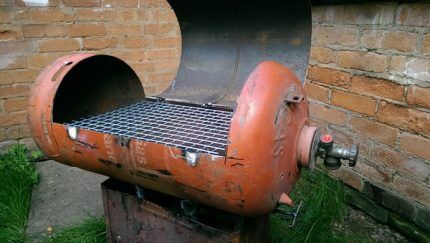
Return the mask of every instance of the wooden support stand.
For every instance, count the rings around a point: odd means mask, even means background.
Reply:
[[[269,242],[269,215],[257,218],[246,218],[235,215],[213,208],[196,204],[158,192],[146,189],[137,191],[135,186],[111,179],[109,179],[102,183],[102,191],[104,208],[107,225],[107,232],[110,242],[154,242],[158,243],[169,242],[263,242]]]

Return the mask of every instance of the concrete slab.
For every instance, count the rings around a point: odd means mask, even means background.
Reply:
[[[99,216],[103,215],[103,209],[100,183],[107,179],[107,177],[72,167],[50,160],[51,161],[39,162],[36,166],[40,176],[39,184],[34,187],[32,194],[32,198],[27,229],[27,233],[31,235],[45,232],[50,225],[54,230],[66,226],[79,222],[91,216]]]

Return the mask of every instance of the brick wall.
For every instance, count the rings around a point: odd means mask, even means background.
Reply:
[[[367,191],[373,184],[385,189],[400,200],[406,199],[405,204],[415,205],[404,214],[417,215],[417,208],[421,206],[430,207],[430,4],[419,3],[415,4],[388,4],[378,5],[374,4],[335,6],[313,6],[313,41],[307,79],[306,89],[311,98],[310,105],[311,116],[314,124],[333,134],[343,145],[358,144],[361,150],[359,162],[355,168],[351,169],[345,167],[333,173],[355,189]],[[430,214],[427,210],[427,219],[430,220]]]
[[[23,0],[0,0],[0,151],[19,141],[33,148],[34,145],[26,121],[26,103],[30,88],[42,68],[60,56],[81,51],[109,54],[119,57],[131,65],[138,74],[147,93],[152,94],[160,92],[167,87],[174,76],[179,65],[180,43],[179,28],[174,14],[165,0],[25,0]]]
[[[427,222],[430,217],[430,184],[430,4],[389,4],[377,5],[368,3],[361,5],[329,6],[313,6],[313,44],[306,88],[310,96],[310,108],[314,124],[334,134],[343,145],[359,144],[361,151],[359,164],[353,169],[344,167],[334,174],[353,187],[368,194],[374,194],[375,188],[383,190],[375,199],[385,207],[393,208],[414,222]],[[150,94],[158,93],[168,86],[177,69],[180,52],[180,40],[178,28],[174,14],[164,0],[0,0],[0,150],[18,142],[33,146],[26,122],[26,102],[30,87],[42,68],[59,56],[80,51],[111,54],[123,59],[133,67],[141,79],[146,92]]]

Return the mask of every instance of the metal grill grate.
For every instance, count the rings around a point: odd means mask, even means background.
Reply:
[[[166,145],[196,152],[200,152],[218,155],[225,155],[229,128],[232,116],[232,112],[228,111],[223,111],[207,108],[195,107],[161,102],[141,101],[141,102],[122,108],[117,109],[113,111],[72,122],[66,125],[84,129],[125,137],[137,139]]]

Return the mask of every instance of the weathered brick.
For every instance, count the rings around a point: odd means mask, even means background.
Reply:
[[[140,24],[109,24],[111,25],[107,25],[107,29],[108,35],[119,36],[124,37],[132,36],[136,37],[140,36],[144,36],[144,26]]]
[[[376,78],[365,76],[352,76],[351,89],[356,92],[362,94],[381,97],[401,101],[403,100],[404,89],[405,89],[403,85],[399,85],[387,80]]]
[[[17,25],[13,25],[7,24],[9,25],[0,25],[0,41],[5,41],[9,40],[10,41],[17,40],[21,39],[23,35],[21,26]]]
[[[30,25],[24,25],[23,28],[23,33],[24,37],[29,38],[56,37],[64,37],[66,33],[65,28],[65,27],[61,25],[43,24],[32,24]]]
[[[329,132],[333,137],[336,144],[337,144],[348,147],[352,145],[353,138],[352,140],[352,134],[344,129],[344,128],[334,126],[331,124]]]
[[[387,102],[381,101],[379,107],[378,112],[376,116],[378,121],[415,132],[430,135],[430,113],[425,112],[412,109],[393,104]]]
[[[332,98],[331,100],[333,105],[342,107],[346,109],[361,113],[368,115],[374,115],[375,113],[376,104],[376,100],[375,100],[371,98],[355,94],[347,93],[339,91],[333,91],[332,94]]]
[[[319,23],[334,23],[355,24],[384,25],[390,25],[394,23],[395,9],[395,5],[383,5],[369,4],[365,5],[362,4],[358,5],[342,5],[312,6],[312,17],[314,22]]]
[[[38,148],[33,138],[24,138],[19,140],[19,144],[22,144],[23,145],[30,150],[33,150]]]
[[[383,72],[387,66],[388,62],[388,58],[384,55],[371,52],[353,51],[340,51],[338,54],[338,59],[337,64],[343,67],[356,69],[366,71],[379,72]]]
[[[350,85],[351,78],[351,74],[350,74],[346,72],[332,69],[328,68],[324,68],[316,66],[311,66],[308,70],[308,77],[309,79],[314,81],[319,82],[338,87],[348,88]]]
[[[409,57],[411,58],[407,58],[406,65],[406,69],[405,74],[410,77],[416,79],[418,79],[426,81],[430,81],[430,59],[421,58]]]
[[[310,56],[311,60],[321,63],[327,64],[330,63],[334,63],[336,60],[336,52],[331,49],[323,47],[320,47],[314,46],[311,48],[311,52]]]
[[[97,50],[116,47],[118,42],[117,38],[94,37],[90,37],[88,38],[84,38],[83,41],[83,49],[88,50]]]
[[[2,85],[6,85],[18,83],[28,83],[33,82],[36,78],[39,72],[34,70],[6,70],[4,71],[0,71],[0,77],[1,75],[0,84]]]
[[[37,22],[66,22],[71,21],[74,19],[74,15],[72,10],[68,9],[61,9],[49,8],[45,9],[33,8],[27,8],[22,11],[20,11],[18,15],[19,15],[18,18],[26,20],[31,20]]]
[[[34,42],[25,40],[26,41],[1,41],[0,44],[0,56],[10,56],[27,55],[35,50],[35,47]]]
[[[104,6],[108,5],[111,7],[129,7],[129,8],[133,7],[137,7],[139,3],[139,1],[137,0],[102,0],[102,5]],[[143,2],[145,2],[144,0]]]
[[[149,77],[149,82],[154,83],[162,83],[171,82],[175,77],[176,73],[168,72],[166,73],[158,73],[150,74]]]
[[[0,11],[0,23],[9,23],[14,19],[15,13],[11,11]]]
[[[416,33],[407,32],[403,31],[388,31],[383,34],[382,43],[382,47],[385,49],[389,49],[398,51],[403,52],[413,52],[416,48],[418,40],[418,34]]]
[[[10,98],[19,97],[28,96],[30,90],[28,85],[11,85],[7,86],[1,86],[0,89],[0,97],[6,98]]]
[[[405,72],[406,64],[406,56],[392,56],[390,63],[389,70],[392,71],[396,72],[403,73]]]
[[[305,87],[306,93],[308,97],[313,99],[322,101],[326,103],[330,102],[329,101],[329,89],[325,87],[317,85],[310,83],[306,83],[304,87]]]
[[[87,24],[77,23],[69,26],[68,26],[67,30],[68,36],[73,37],[77,37],[98,36],[105,36],[106,34],[106,29],[104,25],[102,24],[97,24],[89,23]]]
[[[46,40],[42,40],[38,41],[39,48],[39,52],[55,52],[74,51],[79,50],[81,46],[80,42],[76,39],[44,39]]]
[[[95,8],[97,9],[89,8],[85,8],[81,9],[75,9],[75,20],[80,21],[98,21],[96,22],[114,20],[115,16],[115,13],[113,9],[103,9]]]
[[[309,109],[311,117],[328,122],[331,124],[344,125],[346,121],[346,115],[344,112],[333,109],[326,106],[313,103],[309,103]]]
[[[140,1],[140,7],[143,8],[165,8],[170,9],[170,6],[167,1],[159,0],[146,0],[144,1]]]
[[[420,107],[422,107],[430,109],[430,88],[424,88],[416,86],[410,86],[408,89],[406,99],[408,103],[408,104]]]
[[[358,42],[358,36],[359,30],[352,27],[318,27],[318,26],[314,29],[313,33],[315,36],[315,44],[329,44],[349,46],[355,46]]]
[[[427,160],[430,160],[430,139],[428,139],[418,136],[407,133],[402,133],[400,137],[400,148],[404,151],[408,153],[412,154]]]
[[[70,7],[100,7],[101,5],[101,0],[62,0],[62,2],[65,6]]]
[[[36,53],[29,56],[29,63],[30,67],[40,68],[44,68],[45,67],[49,64],[53,62],[53,61],[61,56],[64,56],[64,53]]]
[[[162,23],[163,22],[177,22],[177,19],[175,14],[173,10],[172,9],[160,8],[153,8],[151,21],[154,22]]]
[[[161,35],[176,34],[177,32],[177,28],[176,24],[172,23],[168,23],[162,24],[154,23],[156,24],[152,24],[144,25],[144,33],[147,35]]]
[[[148,38],[138,37],[127,37],[121,39],[120,42],[123,46],[130,49],[139,48],[145,48],[149,47],[152,43],[152,40]]]
[[[14,125],[27,123],[27,113],[25,112],[13,112],[15,113],[1,114],[0,115],[0,127],[8,127]]]
[[[150,60],[168,59],[172,59],[176,57],[177,57],[176,49],[152,49],[147,52],[147,59]]]
[[[419,183],[413,179],[402,176],[395,176],[392,186],[393,189],[414,200],[419,202],[428,207],[430,207],[430,188],[427,187],[420,183]]]
[[[60,0],[39,1],[29,1],[19,0],[15,0],[15,4],[16,6],[25,7],[55,7],[59,6],[59,4]]]
[[[22,98],[17,98],[7,99],[3,101],[3,107],[5,112],[10,112],[21,111],[27,109],[27,102],[28,98],[26,97]]]
[[[16,126],[11,126],[7,128],[6,129],[6,135],[8,139],[16,139],[20,138],[19,127],[19,125],[14,125]]]
[[[364,30],[362,36],[362,42],[363,46],[372,49],[376,49],[381,48],[382,44],[381,42],[382,38],[382,31],[378,30]]]
[[[364,178],[368,178],[372,181],[377,182],[381,184],[387,184],[391,182],[392,181],[393,173],[382,167],[377,166],[372,163],[372,165],[359,159],[360,160],[355,167],[355,170],[361,174]]]
[[[386,166],[391,169],[405,173],[412,177],[416,178],[416,179],[424,181],[430,172],[430,167],[424,162],[420,160],[408,157],[407,157],[401,153],[399,153],[390,149],[379,146],[376,146],[372,151],[371,158],[380,163]]]
[[[1,56],[0,54],[0,70],[4,70],[23,69],[27,67],[28,67],[28,59],[26,55],[12,56]],[[0,83],[2,83],[2,80],[0,80]]]
[[[169,36],[165,37],[157,37],[153,39],[153,43],[155,47],[161,47],[159,48],[170,47],[180,47],[181,43],[181,37],[179,36]]]
[[[422,45],[421,54],[424,55],[430,55],[430,34],[427,34],[423,36]]]
[[[0,142],[6,140],[7,138],[6,133],[4,128],[0,128]]]
[[[124,10],[120,10],[116,11],[116,20],[119,21],[131,21],[138,20],[139,18],[138,11],[135,9],[128,9]]]
[[[425,3],[421,4],[403,4],[399,5],[397,13],[396,23],[397,25],[414,26],[430,26],[430,4],[426,4]]]
[[[397,138],[398,129],[379,123],[370,120],[365,118],[351,118],[350,123],[349,121],[351,127],[354,132],[360,136],[392,146],[395,146]]]
[[[329,171],[329,173],[338,178],[346,184],[360,191],[363,189],[363,182],[362,177],[353,171],[345,167],[342,167],[337,170],[335,170]]]
[[[348,202],[354,205],[373,217],[374,218],[379,221],[383,223],[387,223],[389,215],[389,211],[368,198],[366,195],[355,190],[350,188],[345,188],[346,198]]]
[[[21,124],[20,127],[20,137],[31,137],[32,134],[31,133],[29,126],[25,124]]]

